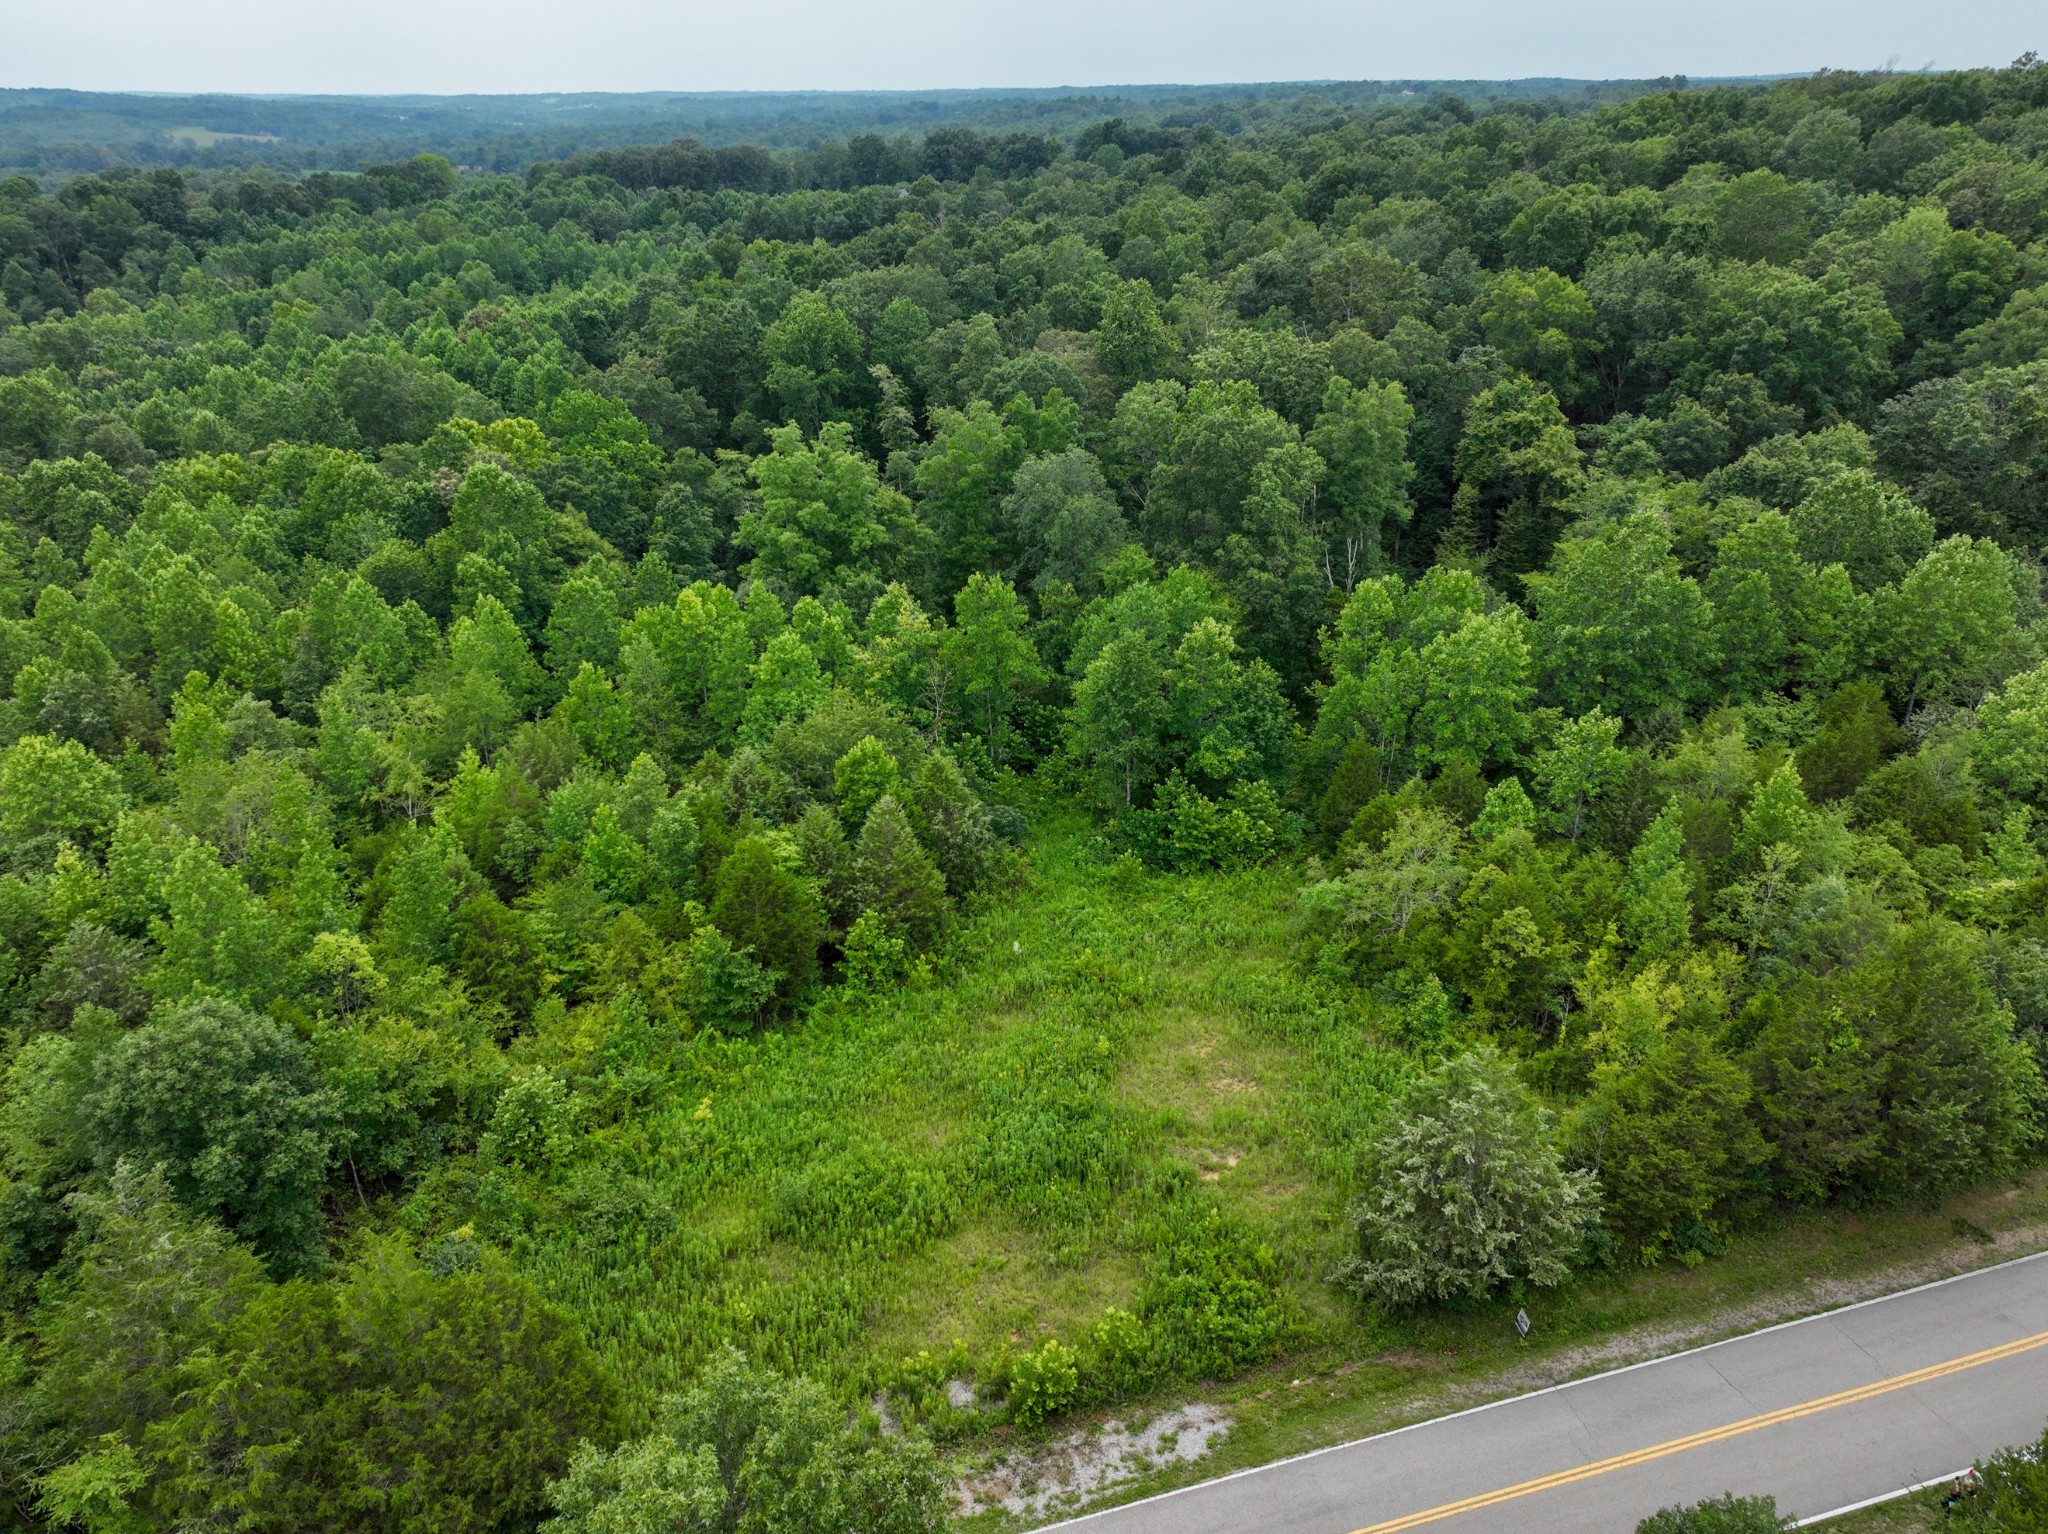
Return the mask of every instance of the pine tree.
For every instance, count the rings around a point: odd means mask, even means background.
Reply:
[[[818,946],[822,938],[822,923],[814,896],[806,881],[783,866],[774,843],[761,836],[746,836],[737,841],[718,868],[710,919],[738,947],[751,950],[756,961],[779,975],[777,1002],[785,1007],[808,986],[816,974]]]
[[[917,834],[945,879],[947,891],[963,899],[983,884],[996,857],[996,837],[988,807],[973,793],[955,760],[942,750],[928,754],[912,784],[910,809]]]
[[[948,916],[945,878],[919,843],[907,817],[894,795],[883,795],[870,810],[856,847],[851,884],[852,903],[858,908],[875,913],[919,948],[929,947],[943,930]]]

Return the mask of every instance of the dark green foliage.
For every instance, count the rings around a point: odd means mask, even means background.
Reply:
[[[284,1027],[227,1002],[202,1000],[172,1010],[106,1046],[80,1108],[83,1150],[107,1172],[126,1159],[163,1169],[170,1187],[189,1208],[223,1218],[282,1269],[317,1267],[322,1260],[320,1190],[329,1159],[336,1107],[304,1045]]]
[[[1789,1525],[1790,1520],[1779,1512],[1772,1497],[1739,1497],[1729,1492],[1720,1496],[1689,1505],[1663,1509],[1638,1523],[1636,1534],[1777,1534]]]
[[[329,1287],[297,1281],[262,1291],[227,1328],[216,1353],[198,1366],[192,1401],[163,1424],[155,1451],[166,1467],[152,1498],[174,1517],[209,1508],[231,1508],[258,1527],[489,1530],[503,1518],[542,1511],[547,1481],[565,1467],[576,1444],[611,1428],[613,1402],[571,1322],[541,1301],[529,1284],[495,1260],[437,1275],[396,1244],[378,1244]]]
[[[562,1534],[648,1534],[683,1528],[714,1534],[739,1534],[754,1529],[801,1528],[823,1534],[936,1534],[945,1524],[943,1483],[931,1449],[923,1440],[886,1437],[870,1415],[850,1423],[819,1387],[755,1367],[731,1351],[713,1359],[691,1390],[667,1403],[654,1433],[609,1452],[584,1445],[566,1476],[548,1488]]]
[[[777,998],[785,1006],[801,994],[815,975],[823,924],[810,888],[779,861],[775,848],[761,837],[742,838],[719,865],[710,913],[712,924],[777,977]]]
[[[849,902],[859,910],[873,912],[919,947],[929,946],[938,937],[946,916],[946,879],[919,844],[909,820],[893,795],[884,794],[867,814],[854,851],[848,885]]]
[[[1928,920],[1897,933],[1857,969],[1825,978],[1802,977],[1758,1001],[1760,1025],[1752,1051],[1759,1120],[1770,1150],[1769,1176],[1786,1196],[1813,1202],[1837,1194],[1870,1202],[1930,1193],[1988,1176],[2012,1164],[2032,1132],[2032,1105],[2040,1089],[2040,1068],[2012,1031],[1983,978],[1974,935],[1945,922]]]
[[[1317,803],[1316,826],[1324,843],[1332,846],[1354,822],[1358,813],[1382,792],[1382,777],[1379,753],[1362,737],[1356,737],[1347,745]]]
[[[1905,736],[1894,721],[1880,685],[1862,681],[1844,686],[1823,703],[1818,714],[1819,730],[1796,754],[1799,772],[1809,797],[1822,804],[1851,796],[1878,767],[1905,747]]]
[[[1749,1078],[1699,1032],[1681,1029],[1653,1047],[1644,1059],[1602,1083],[1589,1103],[1578,1135],[1601,1183],[1604,1222],[1622,1240],[1640,1245],[1668,1238],[1677,1226],[1700,1223],[1743,1185],[1747,1174],[1764,1156],[1763,1140],[1747,1117],[1752,1092]]]
[[[180,1208],[159,1172],[144,1173],[130,1163],[118,1166],[104,1191],[74,1194],[76,1273],[54,1288],[38,1321],[47,1360],[43,1378],[48,1397],[66,1424],[83,1441],[114,1433],[138,1447],[147,1426],[171,1414],[185,1385],[184,1371],[197,1352],[213,1348],[263,1288],[261,1267],[218,1224]]]
[[[1860,823],[1872,826],[1895,825],[1918,843],[1952,845],[1968,854],[1976,852],[1983,831],[1975,797],[1975,785],[1967,757],[1953,746],[1930,745],[1911,755],[1896,757],[1871,773],[1852,796],[1852,813]]]

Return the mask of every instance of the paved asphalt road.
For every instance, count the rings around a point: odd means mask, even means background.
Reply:
[[[1456,1534],[1626,1534],[1652,1510],[1727,1492],[1775,1495],[1782,1510],[1804,1519],[1946,1475],[2006,1445],[2039,1436],[2048,1415],[2048,1253],[1260,1468],[1058,1525],[1080,1534],[1392,1534],[1413,1528]]]

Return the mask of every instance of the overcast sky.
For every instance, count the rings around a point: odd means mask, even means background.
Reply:
[[[271,92],[538,92],[564,90],[887,88],[1385,78],[1621,77],[1787,73],[1819,69],[2003,64],[2030,47],[2048,52],[2048,6],[2034,0],[1554,0],[1011,0],[259,0],[0,0],[0,85],[121,90]]]

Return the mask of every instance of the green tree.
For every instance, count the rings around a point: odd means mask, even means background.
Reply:
[[[1460,763],[1488,768],[1514,758],[1527,737],[1535,698],[1534,669],[1525,620],[1517,608],[1509,607],[1496,614],[1473,614],[1453,629],[1430,638],[1415,657],[1416,702],[1408,727],[1416,763],[1426,768],[1444,768]]]
[[[492,680],[503,691],[509,718],[524,714],[544,697],[547,681],[514,617],[497,597],[486,594],[477,597],[470,611],[456,618],[448,635],[450,660],[458,672]]]
[[[1480,814],[1471,827],[1473,836],[1490,839],[1517,830],[1533,833],[1537,823],[1536,809],[1517,776],[1510,776],[1488,789]]]
[[[78,1228],[70,1248],[76,1259],[75,1277],[53,1293],[38,1317],[44,1393],[69,1428],[83,1441],[111,1433],[139,1448],[147,1425],[171,1415],[185,1386],[184,1370],[196,1352],[212,1347],[263,1285],[261,1264],[219,1225],[177,1206],[161,1169],[145,1170],[134,1161],[119,1161],[103,1187],[82,1189],[68,1200]]]
[[[1261,402],[1256,387],[1244,380],[1202,381],[1187,391],[1169,383],[1134,388],[1119,405],[1115,422],[1120,454],[1138,483],[1138,523],[1148,549],[1162,560],[1213,569],[1220,585],[1238,602],[1245,642],[1280,675],[1296,685],[1306,684],[1305,656],[1322,617],[1322,593],[1327,589],[1311,515],[1324,469],[1322,458],[1301,442],[1297,428]]]
[[[1838,565],[1816,571],[1801,554],[1792,524],[1782,513],[1766,511],[1740,524],[1720,540],[1704,592],[1710,605],[1714,644],[1728,688],[1738,696],[1758,696],[1795,687],[1808,693],[1840,684],[1860,666],[1868,623],[1869,599],[1855,590],[1845,569]]]
[[[969,786],[957,763],[946,752],[929,752],[918,769],[910,789],[909,805],[920,842],[928,849],[946,881],[947,891],[962,899],[979,888],[996,866],[997,846],[990,812]]]
[[[485,460],[468,469],[448,514],[448,527],[429,540],[428,549],[458,592],[458,607],[469,605],[460,600],[463,562],[472,557],[498,569],[509,583],[509,590],[498,593],[526,633],[538,631],[548,589],[557,567],[554,518],[538,490],[499,463]]]
[[[1451,906],[1469,875],[1462,861],[1463,837],[1457,824],[1433,808],[1400,809],[1381,846],[1361,849],[1352,868],[1338,878],[1310,888],[1303,901],[1313,911],[1334,918],[1345,927],[1363,930],[1382,940],[1401,940],[1419,915]]]
[[[2011,555],[1990,541],[1959,536],[1943,540],[1894,587],[1878,594],[1873,615],[1873,635],[1890,691],[1906,711],[1928,702],[1971,704],[2006,677],[2036,661],[2037,642],[2019,626],[2018,592],[2022,576]]]
[[[587,660],[581,664],[552,713],[551,719],[559,724],[588,758],[611,770],[621,770],[636,753],[632,700],[621,697],[611,677]]]
[[[749,580],[762,581],[792,598],[802,595],[871,595],[894,567],[914,568],[917,545],[909,502],[900,492],[881,483],[874,464],[856,449],[851,428],[842,422],[829,422],[807,443],[800,428],[791,425],[771,432],[772,451],[754,460],[751,472],[759,502],[739,519],[734,543],[753,554],[741,571]]]
[[[1170,366],[1175,352],[1173,336],[1159,315],[1151,284],[1142,279],[1108,285],[1102,298],[1101,319],[1096,336],[1096,358],[1120,390],[1159,376]]]
[[[843,822],[849,831],[863,824],[873,804],[886,795],[898,795],[901,791],[901,771],[897,760],[879,740],[871,735],[863,738],[838,759],[833,768],[835,795]]]
[[[189,1403],[152,1436],[169,1473],[157,1500],[174,1520],[238,1519],[267,1528],[443,1529],[453,1534],[484,1534],[505,1519],[541,1513],[549,1480],[566,1468],[575,1444],[612,1427],[612,1394],[572,1323],[501,1260],[466,1256],[439,1274],[389,1239],[372,1242],[335,1285],[292,1282],[263,1292],[237,1317],[220,1346],[197,1366]]]
[[[1551,696],[1569,712],[1583,714],[1603,707],[1633,722],[1648,719],[1663,707],[1683,707],[1698,697],[1713,667],[1712,613],[1695,582],[1683,573],[1673,555],[1670,531],[1654,513],[1640,512],[1560,546],[1550,571],[1530,576],[1527,583],[1536,614],[1534,637]]]
[[[799,293],[761,336],[761,357],[768,364],[765,385],[777,412],[776,419],[796,424],[814,435],[827,420],[844,420],[873,391],[861,359],[860,335],[853,322],[816,293]]]
[[[1638,1062],[1603,1079],[1585,1110],[1579,1136],[1602,1188],[1603,1219],[1616,1235],[1641,1250],[1667,1238],[1682,1222],[1705,1223],[1717,1206],[1743,1186],[1746,1174],[1765,1157],[1764,1141],[1748,1117],[1752,1086],[1747,1075],[1700,1033],[1680,1027],[1666,1036]]]
[[[1026,692],[1046,681],[1047,674],[1029,634],[1027,612],[1011,585],[1001,578],[976,573],[954,597],[954,625],[942,641],[950,674],[977,726],[993,763],[1000,769],[1008,759],[1012,717]]]
[[[1839,470],[1820,481],[1789,514],[1803,557],[1815,564],[1843,564],[1861,591],[1897,582],[1927,554],[1934,541],[1934,521],[1925,510],[1863,469]]]
[[[1467,409],[1463,432],[1456,449],[1457,486],[1448,538],[1453,546],[1472,553],[1491,552],[1500,570],[1514,576],[1542,569],[1565,523],[1566,507],[1585,482],[1580,453],[1554,394],[1544,385],[1518,375],[1478,395]]]
[[[1635,962],[1642,966],[1677,957],[1691,939],[1693,874],[1685,859],[1683,814],[1674,806],[1666,808],[1644,832],[1629,855],[1627,884],[1620,915],[1621,935],[1633,946]]]
[[[582,861],[596,886],[612,899],[628,903],[638,900],[646,889],[649,873],[649,859],[643,847],[621,827],[618,813],[612,805],[598,805],[582,848]]]
[[[1131,541],[1130,530],[1093,454],[1078,447],[1026,459],[1017,469],[1001,508],[1006,535],[1018,552],[1022,568],[1032,572],[1032,587],[1042,593],[1066,583],[1086,597],[1097,593],[1103,566]]]
[[[1755,1108],[1769,1148],[1771,1185],[1787,1196],[1812,1203],[1837,1195],[1859,1201],[1881,1201],[1942,1191],[2010,1166],[2030,1132],[2030,1103],[2040,1088],[2040,1073],[2029,1051],[2012,1037],[2011,1018],[1991,993],[1977,961],[1981,941],[1965,928],[1928,919],[1897,932],[1860,965],[1825,976],[1796,976],[1766,999],[1748,1065],[1757,1085]]]
[[[117,774],[77,742],[29,734],[0,752],[0,843],[13,866],[48,864],[61,840],[71,840],[82,846],[95,846],[102,842],[126,801]]]
[[[1903,749],[1907,739],[1893,718],[1882,687],[1875,682],[1854,682],[1840,688],[1823,702],[1818,711],[1819,730],[1796,754],[1797,768],[1811,798],[1822,804],[1848,797],[1885,761]],[[1992,710],[1995,700],[1987,700],[1985,707]]]
[[[1977,710],[1978,731],[1972,742],[1976,770],[1989,786],[2012,799],[2039,805],[2048,794],[2048,664],[2010,678],[2001,689],[1986,697]]]
[[[1561,722],[1554,743],[1536,757],[1535,777],[1561,828],[1569,840],[1576,842],[1583,828],[1587,808],[1614,782],[1627,763],[1627,754],[1616,746],[1621,721],[1595,707],[1589,714]]]
[[[1768,169],[1755,169],[1728,182],[1713,198],[1710,210],[1720,251],[1737,261],[1785,264],[1795,259],[1807,247],[1811,191]]]
[[[161,951],[161,963],[152,983],[160,992],[173,997],[212,993],[262,1005],[285,989],[289,978],[280,962],[280,932],[274,913],[250,891],[241,874],[223,866],[212,846],[195,840],[188,842],[174,855],[163,890],[163,916],[150,926]]]
[[[1349,592],[1360,578],[1380,571],[1384,529],[1405,526],[1413,513],[1408,491],[1415,472],[1406,452],[1415,412],[1398,382],[1355,387],[1343,378],[1332,378],[1322,401],[1322,409],[1306,439],[1327,466],[1318,506],[1329,518],[1323,565],[1329,583]]]
[[[938,1534],[947,1521],[944,1482],[934,1455],[922,1438],[885,1435],[870,1415],[848,1420],[817,1385],[756,1368],[730,1349],[714,1358],[689,1391],[665,1403],[655,1432],[609,1451],[587,1444],[578,1451],[566,1475],[549,1488],[561,1534],[758,1534],[798,1528],[818,1534]]]
[[[408,827],[386,861],[385,877],[388,893],[377,923],[377,938],[390,953],[420,964],[444,963],[448,958],[455,910],[460,903],[461,876],[455,865],[460,856],[439,836]]]
[[[814,895],[805,880],[783,866],[776,846],[761,835],[740,838],[718,868],[709,920],[737,946],[750,951],[755,961],[777,975],[776,1002],[786,1007],[809,986],[816,973],[817,951],[824,931]]]
[[[1160,734],[1168,714],[1164,692],[1164,667],[1153,642],[1140,633],[1116,635],[1094,658],[1074,690],[1073,741],[1093,767],[1098,801],[1130,808],[1139,789],[1148,785],[1161,753]]]
[[[740,724],[740,737],[753,745],[764,745],[779,724],[804,715],[829,689],[813,651],[794,630],[783,630],[770,640],[753,667]]]
[[[1891,352],[1903,334],[1875,283],[1858,283],[1837,270],[1818,280],[1778,265],[1724,262],[1711,269],[1702,293],[1687,309],[1683,328],[1669,334],[1661,351],[1678,377],[1700,387],[1719,375],[1746,374],[1762,380],[1772,399],[1800,408],[1812,422],[1865,418],[1891,376]]]
[[[782,976],[756,962],[750,949],[738,946],[716,927],[704,927],[689,938],[677,990],[677,1000],[686,1015],[700,1027],[729,1036],[743,1036],[757,1026],[767,1008],[775,1000]]]
[[[94,1159],[109,1172],[125,1158],[161,1169],[171,1189],[191,1210],[221,1217],[283,1270],[319,1265],[322,1256],[320,1194],[334,1130],[335,1107],[304,1044],[289,1029],[227,1002],[199,999],[120,1037],[101,1058],[81,1107]]]
[[[946,880],[918,841],[909,819],[894,796],[885,793],[869,811],[855,849],[850,884],[850,899],[857,908],[875,913],[918,948],[931,947],[947,922]]]
[[[621,623],[617,590],[602,569],[588,565],[556,590],[544,634],[548,668],[562,681],[574,676],[583,664],[610,669],[619,652]]]
[[[923,515],[933,535],[936,558],[935,584],[939,590],[956,590],[974,574],[1014,566],[1019,555],[1000,507],[1020,466],[1031,455],[1056,455],[1067,450],[1076,430],[1078,412],[1055,390],[1042,411],[1020,396],[1001,410],[984,400],[971,400],[964,410],[937,409],[932,416],[933,440],[918,460],[914,476]]]
[[[1166,674],[1168,739],[1179,768],[1218,793],[1242,780],[1278,777],[1286,752],[1289,722],[1277,679],[1263,661],[1242,662],[1238,657],[1236,639],[1228,624],[1206,615],[1188,629],[1175,649]]]
[[[1566,1169],[1552,1140],[1545,1114],[1508,1061],[1488,1050],[1456,1056],[1409,1086],[1366,1144],[1368,1192],[1350,1210],[1360,1249],[1340,1270],[1340,1282],[1366,1296],[1394,1307],[1484,1297],[1514,1278],[1547,1288],[1566,1278],[1599,1205],[1591,1175]]]
[[[1547,268],[1530,271],[1510,269],[1493,277],[1480,301],[1479,324],[1488,344],[1498,349],[1511,363],[1546,386],[1559,400],[1573,402],[1586,395],[1593,380],[1583,367],[1593,343],[1596,316],[1591,301],[1576,282]]]

